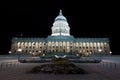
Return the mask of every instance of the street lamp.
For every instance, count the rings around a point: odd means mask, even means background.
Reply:
[[[102,49],[97,50],[99,51],[100,57],[100,62],[101,60],[101,55]]]
[[[7,53],[11,54],[13,52],[10,51]]]
[[[112,51],[109,52],[111,57],[112,54]]]
[[[110,56],[112,54],[111,50],[110,52]]]

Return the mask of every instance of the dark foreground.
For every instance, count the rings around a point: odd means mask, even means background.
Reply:
[[[51,73],[39,72],[35,74],[36,73],[29,73],[31,70],[38,66],[38,67],[47,63],[22,63],[18,62],[18,58],[17,57],[1,56],[0,59],[0,80],[120,80],[120,56],[116,56],[102,57],[102,62],[98,63],[75,63],[75,65],[84,70],[87,71],[88,74],[57,74]]]
[[[63,65],[59,64],[44,64],[40,66],[37,66],[31,69],[28,73],[38,73],[42,72],[43,73],[47,73],[60,74],[87,74],[87,71],[83,70],[85,69],[80,68],[74,64],[70,63],[72,64]]]

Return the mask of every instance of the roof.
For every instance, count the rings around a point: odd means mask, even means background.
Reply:
[[[25,41],[30,42],[45,42],[45,38],[13,38],[12,41],[15,42],[13,41],[20,42],[27,42]]]
[[[64,36],[61,35],[57,36],[48,36],[46,40],[49,41],[74,41],[75,40],[73,36]]]
[[[72,36],[64,36],[60,35],[62,36],[49,36],[46,38],[13,38],[12,41],[15,42],[44,42],[48,41],[46,42],[51,41],[59,41],[57,42],[62,41],[66,41],[79,42],[109,42],[109,39],[107,38],[75,38]]]
[[[59,13],[59,14],[55,19],[55,21],[60,20],[67,21],[67,19],[63,16],[62,11],[61,9]]]
[[[109,39],[107,38],[75,38],[75,41],[78,42],[109,42]]]

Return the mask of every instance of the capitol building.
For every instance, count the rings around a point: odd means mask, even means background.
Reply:
[[[53,56],[60,55],[67,55],[84,56],[88,56],[94,54],[102,53],[103,54],[109,54],[111,52],[109,42],[109,38],[75,38],[74,36],[70,35],[70,28],[68,23],[66,17],[64,17],[61,10],[60,10],[59,14],[55,19],[51,28],[52,32],[48,37],[44,38],[31,38],[19,37],[15,37],[12,39],[11,48],[11,53],[14,54],[19,54],[17,53],[24,54],[29,54],[35,56],[40,56],[55,55]]]

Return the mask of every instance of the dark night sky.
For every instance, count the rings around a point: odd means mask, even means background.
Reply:
[[[9,4],[4,3],[2,7],[0,7],[0,17],[1,21],[0,26],[0,38],[1,36],[0,43],[0,54],[6,54],[10,49],[11,41],[12,37],[20,37],[21,32],[23,35],[23,37],[46,37],[51,34],[51,28],[55,18],[58,14],[60,9],[62,9],[63,13],[63,15],[67,18],[69,25],[71,29],[71,35],[73,35],[75,37],[106,37],[110,38],[110,43],[113,54],[118,54],[119,48],[118,46],[120,45],[119,41],[120,41],[119,37],[118,20],[119,20],[118,17],[119,11],[117,2],[98,2],[100,1],[94,2],[86,2],[88,1],[81,2],[83,1],[78,2],[79,0],[74,2],[73,0],[72,0],[68,2],[65,0],[53,0],[47,1],[47,0],[43,2],[9,2]]]

